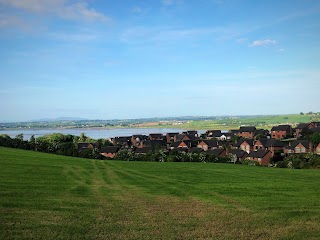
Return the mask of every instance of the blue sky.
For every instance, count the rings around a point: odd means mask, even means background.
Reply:
[[[138,118],[144,117],[238,115],[295,113],[310,111],[320,111],[320,2],[309,0],[278,1],[206,0],[123,0],[119,1],[99,0],[0,0],[0,121],[22,121],[43,118],[67,117],[71,116],[93,119]]]

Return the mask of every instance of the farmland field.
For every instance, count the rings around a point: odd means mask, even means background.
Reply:
[[[89,160],[14,149],[0,148],[0,239],[173,239],[319,239],[320,233],[320,170],[299,170],[266,168],[227,164],[134,162]]]

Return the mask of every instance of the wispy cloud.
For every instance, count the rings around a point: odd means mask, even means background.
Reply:
[[[78,20],[91,22],[93,21],[108,22],[112,20],[102,13],[90,7],[86,1],[78,1],[76,2],[69,0],[11,0],[0,0],[0,5],[3,9],[7,8],[10,13],[10,18],[9,15],[5,15],[6,19],[2,18],[1,20],[0,27],[6,27],[10,22],[12,26],[13,25],[25,20],[20,17],[25,15],[17,11],[23,11],[26,13],[31,13],[33,17],[38,16],[51,16],[58,17],[63,19],[72,20]]]
[[[252,47],[264,46],[269,45],[273,45],[277,43],[276,40],[269,39],[265,39],[263,40],[258,40],[254,41],[249,45]]]

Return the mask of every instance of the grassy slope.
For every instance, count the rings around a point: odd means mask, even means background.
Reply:
[[[254,238],[267,239],[316,239],[320,234],[320,171],[312,170],[296,170],[263,168],[223,164],[175,163],[124,162],[87,160],[12,149],[0,148],[0,239],[29,238],[59,239],[63,238],[108,239],[193,239],[197,238],[242,239]]]

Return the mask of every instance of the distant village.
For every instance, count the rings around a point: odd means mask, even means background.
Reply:
[[[320,122],[311,122],[309,123],[302,123],[294,128],[290,125],[280,125],[272,127],[271,131],[263,129],[258,129],[254,126],[243,126],[238,129],[225,132],[218,130],[207,130],[204,134],[200,134],[196,131],[192,130],[181,132],[173,132],[165,134],[156,133],[147,135],[135,135],[110,138],[110,146],[99,148],[99,143],[78,143],[78,149],[99,149],[100,154],[107,159],[113,159],[122,151],[127,151],[137,156],[155,153],[160,151],[166,155],[172,151],[177,151],[183,153],[194,153],[210,155],[218,157],[229,157],[232,162],[242,162],[244,159],[253,161],[261,165],[269,165],[270,161],[276,154],[286,156],[293,154],[310,153],[314,153],[320,155],[320,143],[313,143],[308,138],[313,134],[320,134]]]

